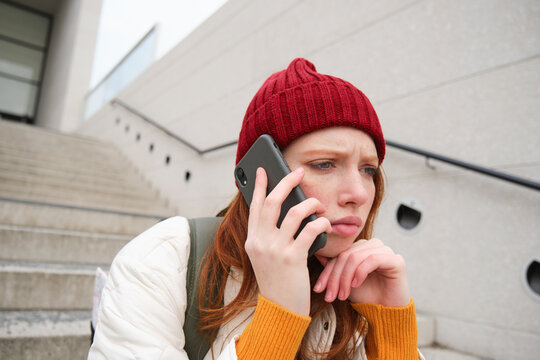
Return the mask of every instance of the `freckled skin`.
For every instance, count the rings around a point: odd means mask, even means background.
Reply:
[[[378,163],[376,148],[373,141],[369,135],[357,129],[346,127],[334,127],[317,131],[303,136],[291,143],[283,153],[292,171],[302,166],[305,170],[305,174],[300,186],[308,198],[313,197],[317,199],[324,205],[326,210],[318,215],[325,217],[332,221],[348,216],[356,216],[362,219],[364,225],[369,214],[375,195],[375,186],[372,178],[359,171],[362,166],[368,165],[377,167]],[[332,258],[350,247],[363,228],[363,224],[353,235],[345,236],[335,233],[328,234],[327,245],[316,254]],[[334,164],[331,169],[323,170],[311,165],[326,160],[331,160]]]

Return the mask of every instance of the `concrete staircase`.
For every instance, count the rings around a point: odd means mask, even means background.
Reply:
[[[0,120],[0,360],[18,359],[86,359],[90,343],[90,324],[94,277],[97,266],[107,269],[118,250],[133,237],[165,217],[175,215],[171,209],[113,146],[85,138],[56,133],[34,127]],[[479,358],[435,346],[436,319],[418,314],[419,346],[426,358],[432,360],[474,360]]]
[[[90,345],[90,324],[94,276],[97,265],[107,269],[117,251],[134,236],[174,212],[113,146],[85,138],[61,134],[21,124],[0,121],[0,359],[85,359]]]

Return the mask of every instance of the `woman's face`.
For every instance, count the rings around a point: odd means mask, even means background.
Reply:
[[[375,195],[374,175],[378,166],[378,160],[376,148],[370,136],[358,129],[347,127],[331,127],[307,134],[297,139],[285,148],[283,154],[291,169],[304,167],[305,173],[301,186],[307,198],[313,197],[319,200],[325,207],[325,211],[317,215],[325,217],[332,223],[332,233],[328,234],[328,240],[326,246],[317,252],[318,256],[332,258],[350,247],[362,230],[369,214]]]

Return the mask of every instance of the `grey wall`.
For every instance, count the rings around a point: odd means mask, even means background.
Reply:
[[[118,99],[202,149],[236,140],[245,109],[254,93],[268,75],[287,66],[294,57],[305,57],[314,62],[319,71],[348,79],[365,92],[375,105],[388,139],[539,181],[540,173],[540,7],[537,0],[434,1],[264,1],[232,0],[119,95]],[[493,359],[534,359],[540,351],[540,301],[528,295],[522,282],[524,266],[534,256],[540,256],[540,193],[433,161],[427,167],[423,158],[390,148],[384,164],[388,178],[388,192],[375,233],[407,258],[411,284],[418,311],[436,316],[436,339],[439,344]],[[118,105],[106,106],[79,129],[80,133],[115,141],[184,216],[212,215],[229,202],[236,190],[232,175],[235,147],[201,156],[179,144]],[[421,224],[411,232],[401,229],[394,218],[400,203],[414,203],[422,212]],[[183,180],[187,169],[191,174],[190,181]],[[165,164],[165,157],[170,155],[170,165]]]
[[[83,111],[84,98],[89,89],[91,71],[94,53],[102,1],[98,0],[62,0],[57,6],[53,21],[53,26],[38,110],[36,120],[36,125],[62,131],[74,131],[80,124]]]

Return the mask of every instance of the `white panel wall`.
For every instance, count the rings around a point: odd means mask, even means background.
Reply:
[[[35,124],[39,126],[66,132],[73,131],[79,127],[83,112],[84,98],[89,88],[91,71],[102,0],[62,0],[54,14],[50,45],[45,66],[45,71]]]
[[[374,103],[388,139],[531,179],[540,180],[540,8],[537,0],[419,1],[322,1],[266,1],[230,0],[218,12],[120,94],[119,99],[202,149],[235,140],[248,102],[267,76],[285,67],[295,57],[305,57],[314,62],[319,71],[342,77],[360,87]],[[540,193],[433,161],[426,167],[423,158],[390,148],[384,165],[390,183],[377,228],[377,235],[406,257],[417,309],[437,317],[436,341],[442,345],[493,359],[536,359],[540,351],[540,302],[527,294],[521,281],[525,264],[531,257],[540,255]],[[231,147],[201,157],[119,106],[106,106],[83,126],[79,132],[115,141],[184,216],[211,215],[223,208],[236,192],[232,173],[236,148]],[[398,226],[394,216],[401,202],[414,201],[423,212],[420,227],[408,232]],[[165,156],[170,156],[170,165],[165,165]],[[192,176],[185,182],[186,170]]]

